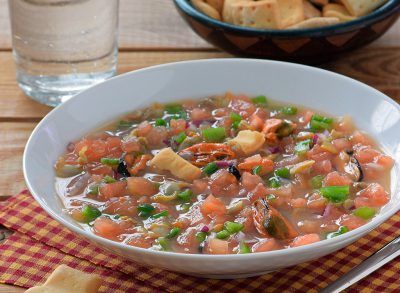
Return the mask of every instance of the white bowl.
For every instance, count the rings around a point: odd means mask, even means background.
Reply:
[[[55,109],[44,118],[34,130],[26,146],[23,161],[24,176],[29,189],[45,211],[64,226],[99,245],[112,251],[128,259],[148,265],[197,276],[223,278],[232,278],[259,275],[321,257],[348,245],[372,230],[395,213],[400,208],[400,187],[399,183],[400,155],[399,135],[400,123],[400,106],[388,97],[374,89],[350,78],[316,68],[289,63],[244,59],[218,59],[175,63],[157,66],[120,75],[79,94]],[[252,95],[264,94],[272,99],[299,104],[335,115],[349,114],[353,117],[358,127],[375,137],[387,153],[395,158],[396,162],[391,175],[391,200],[371,222],[355,230],[331,239],[300,247],[260,253],[237,255],[195,255],[154,251],[125,245],[96,236],[83,230],[69,217],[62,213],[63,206],[55,191],[53,166],[58,156],[64,152],[68,143],[79,138],[99,126],[129,111],[149,105],[153,102],[168,102],[186,98],[201,98],[215,94],[221,94],[227,91]]]

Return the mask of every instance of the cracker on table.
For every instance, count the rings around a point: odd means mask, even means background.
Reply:
[[[325,17],[335,17],[339,18],[339,20],[344,22],[353,20],[357,17],[351,15],[344,5],[342,5],[333,3],[324,6],[322,15]]]
[[[338,18],[334,17],[318,17],[314,18],[311,18],[303,21],[299,23],[293,25],[289,27],[286,28],[288,29],[294,29],[313,28],[322,27],[331,25],[339,23],[340,21]]]
[[[52,293],[50,292],[67,293],[71,292],[78,293],[96,293],[100,286],[102,281],[100,277],[96,275],[84,273],[78,270],[69,267],[65,265],[61,265],[56,268],[43,285],[30,288],[25,292],[32,293]]]

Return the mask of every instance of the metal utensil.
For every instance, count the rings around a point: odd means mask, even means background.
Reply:
[[[333,293],[340,292],[346,288],[357,282],[382,266],[387,263],[394,259],[400,255],[400,237],[397,237],[377,251],[361,263],[353,268],[347,273],[320,291],[320,293]]]

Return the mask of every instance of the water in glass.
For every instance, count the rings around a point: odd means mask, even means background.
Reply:
[[[55,106],[82,90],[102,81],[114,75],[116,71],[117,53],[118,0],[9,0],[9,7],[12,31],[13,51],[17,69],[17,77],[19,85],[26,94],[39,102]]]

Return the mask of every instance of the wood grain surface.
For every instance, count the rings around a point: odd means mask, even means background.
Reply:
[[[223,58],[232,56],[214,49],[194,34],[181,19],[174,8],[171,0],[120,0],[120,32],[119,43],[121,51],[119,57],[119,73],[125,72],[153,65],[177,61],[210,58]],[[25,188],[21,164],[24,147],[31,132],[37,123],[52,109],[37,103],[24,96],[17,86],[15,76],[15,69],[12,57],[7,2],[6,0],[0,0],[0,161],[0,200],[3,200]],[[400,103],[400,20],[383,37],[369,46],[350,53],[335,61],[320,66],[323,68],[337,72],[361,81],[387,94]],[[0,285],[0,293],[7,292],[20,292],[25,291],[17,286]],[[0,227],[0,243],[3,236],[4,228]]]
[[[211,48],[211,46],[201,39],[196,36],[185,24],[178,14],[171,0],[120,0],[119,44],[121,49],[126,50],[136,49],[140,50],[169,49],[190,49]],[[0,0],[0,48],[11,48],[11,43],[8,14],[7,0]],[[386,47],[399,45],[400,35],[400,22],[399,22],[388,31],[385,38],[381,39],[378,43],[374,43],[370,45],[371,47],[382,46]]]

